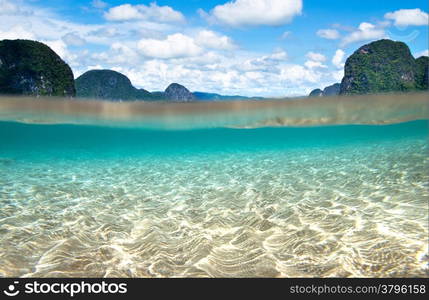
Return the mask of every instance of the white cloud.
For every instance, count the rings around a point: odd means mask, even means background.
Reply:
[[[341,69],[336,71],[334,71],[330,74],[332,74],[332,78],[337,82],[341,82],[344,76],[344,68]]]
[[[124,5],[117,6],[109,9],[109,11],[104,14],[104,16],[107,20],[112,21],[126,21],[136,19],[143,19],[143,15],[136,6],[133,6],[129,4],[122,4]]]
[[[78,59],[78,55],[75,54],[70,52],[67,47],[63,40],[53,40],[49,41],[40,41],[47,45],[59,56],[66,62],[71,66],[78,66],[79,64]]]
[[[175,33],[177,34],[169,35],[165,40],[147,39],[143,39],[138,42],[138,48],[145,56],[164,59],[181,57],[194,56],[201,54],[204,50],[196,44],[193,38],[187,36],[180,33]]]
[[[279,72],[278,66],[283,62],[287,60],[288,56],[286,52],[282,49],[278,49],[269,55],[265,55],[261,57],[259,57],[248,59],[241,63],[237,65],[236,69],[243,71],[255,71],[275,73]]]
[[[32,13],[31,10],[26,9],[23,5],[21,5],[20,1],[16,1],[12,2],[8,0],[0,0],[0,15],[28,15]]]
[[[332,59],[332,64],[338,68],[343,68],[344,66],[344,62],[345,52],[341,49],[337,49]]]
[[[313,61],[319,62],[323,62],[326,61],[326,57],[322,54],[313,52],[308,52],[306,55],[307,58]]]
[[[64,21],[60,17],[56,17],[53,13],[46,9],[33,7],[25,5],[19,5],[19,9],[9,9],[8,13],[1,16],[0,31],[5,32],[10,36],[17,32],[17,38],[26,38],[40,40],[57,40],[71,32],[77,32],[81,34],[103,26],[97,25],[85,25]],[[19,1],[9,1],[9,3],[22,3]],[[3,4],[8,2],[4,0],[0,0]],[[22,11],[26,11],[23,15]]]
[[[35,35],[30,31],[26,29],[22,26],[20,25],[16,25],[8,30],[2,31],[0,28],[0,40],[7,39],[12,39],[10,40],[17,39],[28,39],[33,40],[35,39]]]
[[[317,31],[317,35],[323,38],[328,39],[335,40],[340,38],[340,34],[337,30],[333,29],[321,29]]]
[[[328,68],[327,66],[322,63],[326,61],[326,57],[323,54],[309,51],[306,55],[306,56],[308,59],[304,64],[305,67],[312,70],[312,69],[323,68],[323,69]]]
[[[78,34],[74,33],[68,33],[62,37],[62,39],[67,45],[74,46],[81,46],[85,44],[86,42],[86,40],[80,37]]]
[[[19,8],[29,13],[24,15],[14,9],[15,14],[11,14],[1,15],[0,30],[7,39],[15,36],[23,38],[29,38],[37,40],[58,40],[71,33],[82,39],[79,43],[75,37],[74,41],[65,37],[67,44],[81,44],[82,41],[86,41],[89,48],[94,44],[110,47],[113,42],[121,42],[134,41],[144,38],[158,38],[164,36],[166,32],[170,32],[176,28],[177,24],[157,23],[149,21],[121,22],[117,23],[105,22],[101,24],[84,24],[66,20],[52,11],[48,9],[24,5],[20,5]],[[9,3],[17,3],[18,1],[9,1]],[[21,30],[14,30],[15,27]],[[0,0],[5,4],[5,0]]]
[[[351,43],[363,41],[374,40],[386,37],[386,34],[383,28],[379,27],[376,26],[370,23],[364,22],[359,25],[358,29],[350,33],[350,34],[346,36],[342,39],[341,46],[345,46]]]
[[[323,73],[318,72],[300,65],[286,65],[281,68],[280,78],[287,83],[293,85],[303,85],[303,83],[319,83]]]
[[[67,49],[67,45],[61,40],[56,40],[54,41],[44,41],[42,42],[49,46],[52,50],[56,52],[63,60],[68,53]]]
[[[143,5],[137,5],[125,4],[110,8],[104,15],[105,18],[110,21],[119,21],[142,20],[160,22],[183,22],[185,19],[181,12],[176,11],[168,6],[159,6],[155,3],[151,3],[149,6]]]
[[[235,48],[236,48],[232,40],[228,37],[209,30],[202,30],[197,35],[195,40],[198,45],[206,48],[224,50],[231,50]]]
[[[110,49],[110,53],[106,54],[108,56],[104,59],[100,59],[103,61],[107,61],[111,64],[130,65],[135,65],[140,63],[142,59],[141,59],[140,55],[136,49],[129,45],[122,43],[116,42],[111,45]]]
[[[319,61],[315,61],[309,60],[304,63],[304,64],[307,68],[311,69],[318,68],[326,68],[328,67],[321,62]]]
[[[108,5],[107,3],[101,0],[94,0],[91,2],[91,6],[97,9],[103,9],[107,7]]]
[[[289,23],[295,15],[300,15],[302,11],[302,0],[234,0],[221,5],[216,6],[211,12],[209,16],[213,21],[232,26],[249,26],[264,25],[275,26]],[[200,15],[206,15],[206,13],[200,10]]]
[[[287,31],[283,32],[283,33],[280,38],[283,39],[285,39],[289,37],[292,33],[291,31]]]
[[[424,50],[415,54],[414,57],[417,58],[421,57],[422,56],[429,56],[429,50],[427,49],[425,50]]]
[[[412,25],[417,26],[424,25],[428,26],[429,22],[429,20],[428,13],[425,12],[420,9],[416,8],[417,9],[402,9],[392,12],[386,13],[384,17],[387,19],[393,20],[394,21],[394,25],[399,26],[407,26]]]
[[[148,57],[166,59],[186,57],[194,57],[203,54],[205,50],[209,49],[222,50],[232,50],[236,48],[236,46],[230,38],[224,35],[208,30],[201,30],[193,37],[179,33],[168,35],[164,40],[156,39],[143,39],[138,42],[138,48],[142,54]]]

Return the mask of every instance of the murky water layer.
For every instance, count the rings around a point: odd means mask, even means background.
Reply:
[[[273,126],[308,126],[342,124],[389,124],[422,119],[429,119],[429,93],[405,93],[399,94],[325,97],[309,98],[245,101],[215,101],[186,103],[156,102],[117,102],[95,101],[79,99],[49,98],[26,98],[0,97],[0,120],[42,124],[85,124],[121,127],[167,129],[186,129],[227,127],[250,128]]]
[[[266,138],[273,129],[268,129],[260,134],[237,130],[248,136],[241,141],[227,133],[201,132],[206,139],[197,139],[193,133],[182,132],[175,143],[174,138],[165,138],[162,148],[150,148],[156,142],[143,135],[140,147],[123,146],[131,137],[118,132],[124,143],[107,155],[108,148],[100,130],[97,135],[100,148],[92,148],[83,130],[71,138],[70,130],[56,129],[64,135],[60,141],[56,141],[42,129],[32,133],[33,124],[13,132],[14,125],[0,124],[0,134],[4,143],[0,154],[0,276],[47,277],[360,277],[428,277],[428,233],[429,165],[427,135],[413,136],[413,127],[404,129],[410,137],[390,138],[393,129],[367,128],[367,136],[376,130],[380,137],[354,143],[353,132],[358,137],[366,136],[356,128],[340,133],[344,139],[321,132],[317,143],[307,136],[303,145],[276,136]],[[153,150],[166,148],[169,142],[177,151],[166,153]],[[322,146],[330,138],[340,142]],[[236,140],[240,146],[226,142]],[[75,143],[79,136],[83,144]],[[110,146],[121,144],[115,140]]]

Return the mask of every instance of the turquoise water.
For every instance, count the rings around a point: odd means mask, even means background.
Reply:
[[[421,120],[389,125],[349,125],[242,129],[216,128],[173,130],[56,124],[46,125],[0,122],[0,276],[47,277],[341,277],[371,277],[428,276],[428,204],[429,194],[428,121]]]

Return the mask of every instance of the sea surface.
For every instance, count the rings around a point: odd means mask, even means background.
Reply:
[[[71,100],[0,99],[0,277],[429,277],[428,225],[429,173],[429,101],[426,94],[358,98],[349,98],[192,104],[164,104],[106,103]],[[373,104],[373,108],[362,105],[362,101]]]

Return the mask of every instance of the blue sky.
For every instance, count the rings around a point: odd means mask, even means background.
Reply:
[[[0,0],[0,39],[26,38],[42,41],[50,46],[71,66],[76,77],[90,69],[114,69],[127,75],[134,85],[151,91],[162,90],[172,82],[184,83],[190,90],[254,96],[295,96],[308,94],[314,88],[322,87],[341,81],[345,59],[362,45],[374,40],[385,38],[406,42],[414,56],[427,55],[428,43],[428,1],[323,0],[192,0],[184,1],[162,0],[155,1],[85,0]]]

